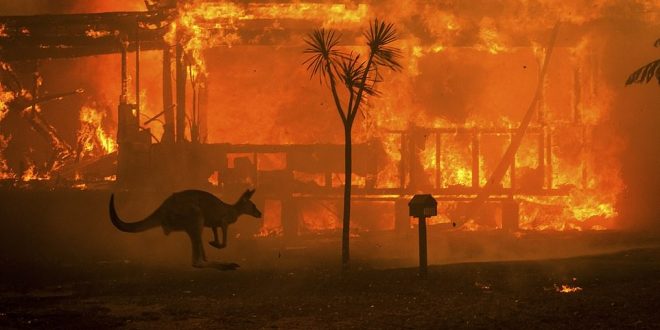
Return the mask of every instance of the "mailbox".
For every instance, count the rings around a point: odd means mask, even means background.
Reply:
[[[409,206],[409,215],[414,217],[421,218],[425,218],[435,216],[437,215],[437,202],[432,195],[428,194],[419,194],[414,196],[408,204]]]
[[[429,194],[419,194],[414,196],[408,204],[409,206],[409,215],[419,219],[419,223],[418,227],[419,231],[419,273],[420,277],[426,277],[427,269],[427,246],[426,223],[426,218],[438,215],[437,214],[437,201]]]

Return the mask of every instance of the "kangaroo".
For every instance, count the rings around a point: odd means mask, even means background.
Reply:
[[[256,190],[248,190],[244,192],[236,203],[231,205],[225,203],[210,193],[198,190],[187,190],[175,193],[169,197],[150,215],[141,221],[129,223],[121,220],[114,207],[114,194],[110,197],[109,208],[110,218],[114,226],[121,231],[135,233],[161,226],[167,236],[171,231],[185,231],[191,240],[192,248],[192,267],[203,267],[208,266],[202,242],[202,232],[204,227],[211,227],[215,240],[208,242],[212,246],[219,249],[227,247],[227,234],[228,226],[236,222],[239,216],[245,214],[261,219],[262,214],[250,199]],[[218,239],[218,227],[222,229],[222,244]]]

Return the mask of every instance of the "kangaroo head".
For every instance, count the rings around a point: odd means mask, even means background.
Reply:
[[[250,199],[256,190],[251,190],[247,189],[241,196],[237,203],[237,207],[241,214],[246,214],[258,218],[262,218],[262,213],[258,210],[256,206]]]

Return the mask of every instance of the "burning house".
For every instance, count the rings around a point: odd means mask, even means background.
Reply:
[[[612,87],[622,85],[629,67],[613,62],[611,48],[632,33],[657,32],[660,8],[652,1],[572,2],[553,7],[544,1],[481,2],[468,5],[446,1],[433,4],[407,1],[321,2],[134,1],[111,3],[93,0],[82,7],[61,7],[58,14],[16,9],[15,14],[0,16],[0,60],[2,64],[0,99],[0,174],[2,190],[75,190],[164,194],[185,188],[201,188],[231,199],[247,187],[254,187],[265,216],[263,224],[241,229],[248,237],[318,234],[339,229],[343,173],[343,153],[340,124],[324,86],[309,78],[302,63],[303,37],[316,26],[341,31],[347,51],[363,52],[360,31],[372,17],[381,17],[396,24],[405,61],[401,73],[387,73],[379,87],[381,94],[368,99],[354,130],[354,233],[410,229],[407,202],[416,193],[432,194],[439,202],[439,215],[428,223],[439,230],[557,230],[592,231],[624,228],[628,225],[619,217],[620,199],[627,186],[622,173],[624,149],[629,141],[616,125],[614,112],[629,98]],[[529,111],[534,113],[518,149],[508,158],[503,179],[489,183]],[[469,204],[489,186],[482,210],[455,229],[448,224],[466,212]],[[639,104],[658,104],[657,91],[640,91]]]

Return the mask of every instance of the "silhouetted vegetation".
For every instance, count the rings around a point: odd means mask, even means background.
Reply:
[[[636,83],[648,83],[655,76],[660,86],[660,59],[654,61],[643,66],[631,74],[626,81],[626,85],[630,85]],[[660,47],[660,38],[654,44],[655,47]]]
[[[309,46],[304,52],[312,56],[304,62],[312,77],[318,76],[321,82],[329,85],[336,108],[344,126],[345,140],[345,166],[344,199],[342,239],[342,262],[345,267],[349,262],[350,211],[352,160],[352,149],[351,134],[356,115],[363,103],[364,95],[378,95],[375,84],[382,80],[379,71],[380,67],[398,71],[401,67],[399,62],[400,50],[390,45],[398,39],[394,25],[380,21],[376,19],[370,25],[369,30],[364,33],[369,52],[367,59],[362,59],[360,55],[354,52],[346,53],[338,47],[341,35],[335,31],[318,29],[309,34],[305,41]],[[343,101],[338,90],[338,84],[345,88],[346,95]]]

